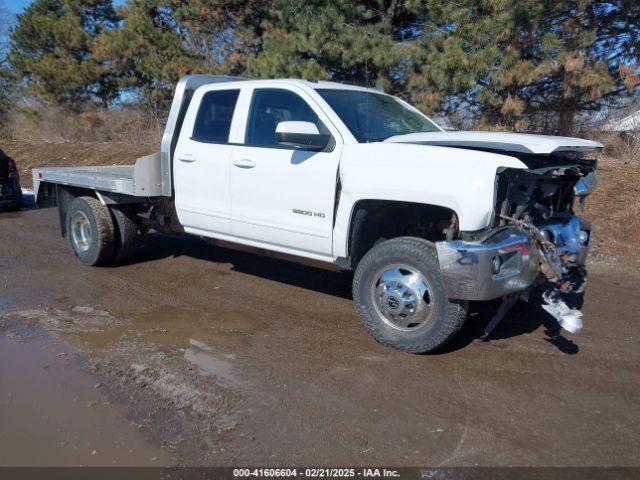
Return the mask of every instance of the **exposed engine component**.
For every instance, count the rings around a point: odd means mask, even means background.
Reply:
[[[562,328],[576,334],[582,327],[582,296],[586,283],[586,272],[584,265],[591,241],[591,226],[587,219],[574,215],[574,204],[577,199],[581,208],[584,204],[584,200],[593,190],[597,184],[595,161],[578,158],[555,157],[553,164],[549,166],[549,157],[545,157],[547,165],[542,165],[541,159],[534,156],[523,156],[522,160],[533,168],[529,170],[505,169],[499,172],[496,187],[496,202],[495,225],[513,225],[528,233],[537,249],[542,274],[537,285],[543,287],[542,308],[555,318]]]
[[[536,225],[553,220],[561,220],[573,216],[573,209],[574,199],[579,198],[582,204],[585,197],[595,188],[597,181],[594,173],[597,165],[595,160],[575,159],[569,160],[563,157],[554,157],[552,166],[539,166],[526,170],[505,168],[498,173],[496,188],[496,210],[495,215],[496,225],[500,225],[505,217],[511,217],[520,220],[527,220]],[[539,163],[539,159],[534,160],[528,159],[527,165]]]

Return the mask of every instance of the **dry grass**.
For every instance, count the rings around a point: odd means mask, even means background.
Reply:
[[[639,130],[634,132],[618,133],[610,133],[602,137],[600,141],[604,144],[606,154],[610,157],[623,162],[640,164],[640,134]]]
[[[121,142],[141,144],[158,144],[164,128],[164,113],[159,113],[153,109],[145,109],[141,107],[124,106],[117,108],[87,111],[81,113],[71,112],[59,107],[43,104],[36,104],[31,107],[12,112],[0,126],[0,138],[6,141],[38,143],[54,143]]]
[[[638,180],[640,173],[640,161],[626,162],[607,156],[600,160],[598,173],[599,185],[595,192],[588,198],[584,214],[592,221],[594,232],[594,245],[597,249],[630,258],[635,258],[640,232],[640,184]]]

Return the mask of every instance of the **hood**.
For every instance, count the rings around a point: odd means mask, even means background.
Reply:
[[[569,137],[543,135],[496,132],[468,131],[455,131],[453,132],[428,132],[394,136],[384,140],[390,143],[407,143],[451,147],[460,147],[493,150],[531,154],[549,154],[563,152],[597,152],[603,150],[603,145],[599,142]]]
[[[452,209],[458,216],[460,229],[466,231],[480,230],[488,225],[494,210],[494,197],[497,171],[504,169],[527,169],[526,164],[512,155],[418,144],[372,142],[343,145],[339,171],[342,190],[339,205],[351,205],[361,200],[384,200],[433,205]]]

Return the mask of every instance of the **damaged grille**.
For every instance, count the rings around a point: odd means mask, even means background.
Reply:
[[[597,161],[568,155],[564,156],[518,156],[529,169],[517,169],[505,168],[498,172],[496,180],[496,199],[494,217],[494,226],[513,225],[528,233],[538,251],[541,271],[544,275],[545,291],[543,295],[546,310],[556,317],[562,326],[570,331],[578,331],[582,324],[580,312],[574,309],[580,308],[586,279],[585,261],[591,239],[591,227],[588,220],[574,215],[574,202],[578,197],[581,204],[596,184],[595,171],[597,167]]]
[[[573,209],[575,196],[574,187],[578,181],[585,177],[596,169],[596,160],[576,159],[561,157],[528,158],[522,155],[521,160],[531,168],[525,170],[505,168],[498,172],[496,183],[496,199],[494,217],[494,226],[506,225],[509,219],[515,219],[536,225],[568,219],[574,214]]]

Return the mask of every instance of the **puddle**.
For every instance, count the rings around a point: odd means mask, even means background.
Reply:
[[[69,310],[64,310],[51,308],[41,309],[26,310],[10,313],[7,317],[17,319],[24,323],[31,324],[36,323],[45,327],[48,331],[60,334],[93,333],[98,333],[110,328],[121,324],[121,321],[113,316],[107,311],[97,309],[91,306],[76,306]]]
[[[245,314],[237,312],[222,312],[202,311],[190,308],[170,307],[165,307],[137,315],[122,324],[111,327],[99,332],[80,332],[75,337],[86,346],[97,347],[107,346],[125,338],[142,340],[165,346],[188,348],[191,338],[204,344],[212,344],[230,346],[242,346],[248,344],[252,335],[263,326],[263,323]]]
[[[184,358],[191,363],[197,366],[202,375],[215,377],[220,384],[235,387],[243,386],[243,382],[239,380],[239,375],[233,361],[237,357],[233,354],[215,353],[212,347],[196,340],[190,338],[189,345],[185,352]]]
[[[9,302],[9,300],[7,298],[3,297],[0,296],[0,307],[7,305]]]
[[[152,424],[160,425],[153,435],[170,452],[185,445],[190,449],[212,437],[216,438],[235,428],[236,423],[234,409],[247,385],[234,355],[194,339],[171,349],[147,339],[156,335],[167,336],[158,332],[159,326],[148,320],[138,319],[127,324],[105,311],[88,306],[78,306],[65,310],[28,310],[0,316],[0,393],[0,467],[5,466],[4,453],[13,451],[9,444],[16,437],[16,449],[29,450],[28,436],[39,437],[34,443],[34,465],[39,465],[41,450],[44,464],[59,465],[163,465],[162,452],[144,457],[144,452],[153,448],[131,447],[122,452],[127,437],[109,411],[115,408],[103,394],[108,394],[132,405],[134,397],[139,406],[121,413],[134,416],[133,433]],[[188,437],[174,434],[184,427],[185,415],[198,419],[198,433],[189,433]],[[75,358],[59,339],[77,345],[82,342]],[[23,417],[34,416],[33,425],[25,420],[24,436],[21,432]],[[25,454],[10,461],[28,465]],[[58,443],[71,446],[71,450],[58,452]],[[93,416],[105,413],[105,420],[95,420]],[[55,352],[39,351],[50,349],[48,345],[55,345]],[[104,345],[113,343],[105,348],[94,348],[99,344]],[[80,410],[75,418],[69,418],[76,410]],[[11,421],[5,421],[5,415],[13,416]],[[172,338],[179,339],[185,330]],[[80,369],[83,365],[91,374]],[[129,421],[122,428],[130,428]],[[22,407],[30,409],[23,414]]]
[[[100,348],[109,346],[124,338],[128,329],[128,325],[119,325],[102,331],[94,332],[83,332],[70,335],[69,340],[73,343],[78,343],[85,347]]]
[[[96,380],[82,371],[72,359],[72,354],[61,346],[54,344],[41,334],[32,336],[29,342],[16,342],[0,334],[0,385],[4,385],[0,392],[0,453],[0,466],[92,466],[137,465],[141,466],[166,465],[171,462],[165,451],[149,444],[124,416],[124,409],[111,403],[96,386]]]

